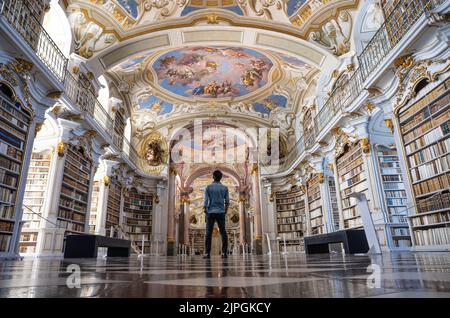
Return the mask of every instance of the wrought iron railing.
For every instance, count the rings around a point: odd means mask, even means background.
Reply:
[[[400,0],[387,18],[385,22],[380,28],[358,57],[358,67],[350,77],[333,90],[325,104],[319,111],[314,120],[314,136],[305,141],[303,137],[300,139],[283,162],[280,171],[284,171],[290,168],[291,166],[300,155],[299,149],[302,151],[307,150],[314,146],[319,135],[328,124],[339,114],[347,108],[360,96],[364,89],[364,83],[381,65],[381,63],[394,48],[404,37],[411,28],[424,14],[428,14],[434,9],[448,0]]]
[[[28,7],[26,2],[19,0],[1,0],[0,3],[1,13],[12,27],[20,34],[25,41],[41,60],[58,79],[62,82],[66,73],[67,63],[67,59],[49,35],[41,25],[39,20],[33,15],[33,11]]]
[[[108,136],[112,142],[113,146],[128,157],[132,163],[136,165],[140,168],[145,167],[145,161],[138,154],[132,145],[122,136],[115,136],[114,127],[114,121],[89,87],[86,86],[71,73],[67,70],[68,60],[48,34],[40,23],[33,14],[33,10],[28,7],[27,1],[21,0],[0,0],[0,15],[4,16],[8,22],[22,37],[39,58],[64,86],[64,93],[83,113],[88,115]]]
[[[307,141],[307,148],[302,137],[282,161],[281,168],[288,169],[302,153],[314,145],[318,136],[329,122],[338,114],[351,105],[360,95],[364,89],[364,83],[416,22],[422,16],[443,3],[447,0],[401,0],[397,5],[358,58],[359,64],[353,75],[333,90],[324,106],[319,111],[314,120],[314,133],[313,138],[309,137]],[[23,38],[41,60],[64,85],[66,95],[83,111],[92,116],[93,120],[108,134],[116,148],[127,155],[131,161],[139,166],[142,160],[130,143],[122,138],[114,138],[113,120],[98,101],[95,95],[88,87],[84,87],[67,69],[67,59],[36,18],[23,0],[0,0],[1,13],[9,23]]]

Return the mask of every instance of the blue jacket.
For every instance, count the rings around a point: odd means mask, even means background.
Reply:
[[[214,182],[206,187],[205,194],[204,207],[206,208],[208,213],[225,213],[225,205],[229,205],[229,193],[228,188],[219,182]]]

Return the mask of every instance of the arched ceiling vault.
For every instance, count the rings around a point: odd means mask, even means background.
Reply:
[[[341,63],[340,57],[350,50],[350,36],[352,32],[352,15],[347,13],[358,6],[359,0],[133,0],[64,0],[66,10],[73,32],[76,52],[96,77],[103,75],[108,78],[129,109],[134,129],[140,134],[169,125],[174,125],[182,119],[188,121],[195,118],[222,119],[231,123],[238,122],[269,127],[280,127],[285,135],[293,135],[295,116],[307,97],[315,94],[317,88]]]

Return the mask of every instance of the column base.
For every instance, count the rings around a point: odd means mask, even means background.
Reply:
[[[176,255],[175,250],[175,242],[172,242],[168,241],[167,244],[167,256],[174,256]]]

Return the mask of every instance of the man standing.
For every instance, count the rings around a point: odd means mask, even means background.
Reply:
[[[222,258],[227,258],[228,244],[228,240],[225,223],[226,223],[226,216],[229,206],[229,193],[228,188],[221,183],[223,175],[221,171],[217,170],[213,173],[214,182],[206,187],[204,205],[204,212],[206,215],[206,234],[205,247],[206,253],[204,257],[206,259],[210,259],[212,235],[215,222],[217,222],[222,238]]]

